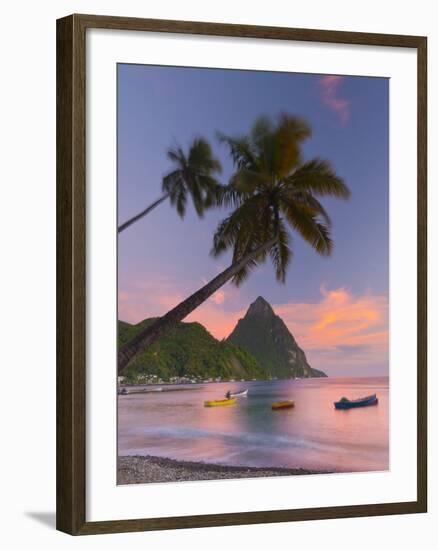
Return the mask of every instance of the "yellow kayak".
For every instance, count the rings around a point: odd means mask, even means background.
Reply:
[[[231,398],[229,399],[213,400],[205,401],[204,404],[205,407],[226,406],[235,404],[237,400],[236,398]]]
[[[286,400],[288,401],[284,401],[276,402],[272,403],[272,410],[276,410],[293,408],[294,406],[294,401],[290,400]]]

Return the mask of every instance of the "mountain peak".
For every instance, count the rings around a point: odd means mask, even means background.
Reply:
[[[256,315],[257,316],[263,315],[264,316],[274,316],[275,314],[271,306],[263,297],[259,296],[249,307],[247,311],[246,316]]]
[[[312,368],[308,363],[305,353],[300,347],[284,322],[273,310],[271,306],[263,297],[259,296],[249,307],[244,318],[240,319],[227,340],[231,343],[244,349],[254,356],[269,377],[292,378],[297,377],[304,378],[326,376],[322,372]]]

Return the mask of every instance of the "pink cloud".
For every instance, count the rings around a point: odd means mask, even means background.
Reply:
[[[354,295],[346,288],[328,290],[323,287],[321,291],[321,299],[314,303],[291,303],[274,306],[276,313],[282,317],[313,365],[320,368],[345,365],[352,366],[373,364],[388,365],[388,346],[389,336],[388,315],[389,307],[387,295],[374,295],[370,293],[358,296]]]
[[[350,112],[350,103],[339,95],[339,88],[344,78],[343,76],[327,75],[320,78],[318,83],[323,103],[336,113],[342,125],[346,124],[349,118]]]
[[[218,305],[224,303],[227,298],[227,294],[224,290],[223,288],[216,290],[216,292],[208,299]],[[205,285],[209,282],[206,278],[202,278],[202,284]]]
[[[215,293],[214,293],[210,299],[212,301],[216,304],[218,305],[222,304],[225,300],[225,294],[223,291],[219,290]]]

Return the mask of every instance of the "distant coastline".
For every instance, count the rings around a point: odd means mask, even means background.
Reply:
[[[154,393],[158,391],[164,392],[181,391],[194,391],[203,389],[205,386],[210,385],[228,383],[233,384],[238,383],[240,386],[242,383],[247,385],[256,382],[275,382],[279,380],[278,378],[255,379],[249,380],[242,379],[238,380],[232,379],[218,379],[214,380],[210,379],[190,380],[185,378],[177,379],[170,381],[164,381],[160,379],[154,381],[131,383],[125,383],[122,377],[118,377],[118,391],[119,395],[137,393]],[[291,378],[292,381],[309,380],[305,378]],[[281,379],[285,381],[286,379]]]

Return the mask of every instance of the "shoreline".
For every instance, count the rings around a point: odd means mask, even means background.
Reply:
[[[321,474],[333,473],[332,471],[314,470],[299,468],[267,467],[233,466],[215,464],[203,462],[184,461],[149,455],[118,456],[117,475],[117,485],[187,481],[192,481],[249,478],[264,477],[272,477],[298,475]]]

